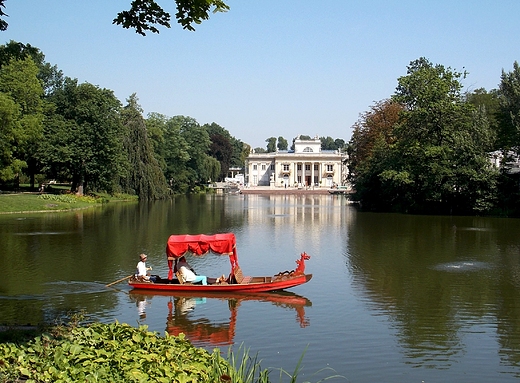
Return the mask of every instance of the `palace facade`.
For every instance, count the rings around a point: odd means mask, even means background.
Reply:
[[[303,140],[298,137],[294,142],[294,150],[284,151],[278,151],[270,153],[250,153],[246,160],[245,175],[245,182],[249,186],[294,187],[317,187],[330,188],[336,185],[346,185],[348,170],[346,163],[347,155],[339,150],[321,150],[321,141],[318,137],[308,140]]]

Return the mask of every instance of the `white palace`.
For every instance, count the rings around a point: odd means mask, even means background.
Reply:
[[[346,163],[347,155],[338,150],[321,150],[321,140],[317,137],[307,140],[303,140],[299,137],[294,140],[294,150],[284,151],[278,151],[270,153],[250,153],[246,160],[245,175],[245,182],[249,186],[294,187],[318,187],[329,188],[335,185],[346,185],[348,171]]]

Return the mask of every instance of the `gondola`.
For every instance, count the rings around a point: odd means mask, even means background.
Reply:
[[[154,276],[154,282],[135,276],[129,279],[129,285],[135,289],[186,292],[232,292],[253,293],[283,290],[304,284],[312,278],[312,274],[305,274],[305,261],[311,258],[304,251],[296,261],[297,267],[293,270],[280,272],[269,276],[248,276],[243,273],[238,263],[236,244],[236,236],[232,233],[221,233],[223,234],[207,235],[203,234],[195,235],[172,235],[167,239],[166,252],[169,271],[167,277]],[[202,256],[211,253],[219,255],[228,256],[231,264],[231,271],[225,281],[205,285],[187,282],[183,281],[176,268],[177,260],[188,253],[198,256]]]

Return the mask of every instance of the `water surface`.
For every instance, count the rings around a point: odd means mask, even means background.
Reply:
[[[219,195],[185,197],[166,202],[143,204],[119,204],[71,213],[11,215],[0,216],[0,269],[3,273],[0,289],[0,324],[51,322],[84,309],[88,319],[110,323],[116,320],[134,325],[146,324],[153,331],[186,334],[194,344],[208,348],[244,345],[261,358],[263,367],[281,367],[292,372],[304,352],[302,380],[314,381],[338,373],[351,382],[430,382],[445,381],[468,382],[514,382],[520,377],[520,255],[520,220],[473,217],[439,217],[360,213],[341,196],[303,196]],[[233,231],[237,235],[239,263],[246,274],[269,275],[295,268],[301,251],[311,255],[306,270],[314,275],[311,281],[288,292],[253,296],[184,296],[133,292],[124,282],[107,289],[106,284],[133,273],[140,253],[146,252],[154,273],[166,276],[165,244],[169,234],[222,232]],[[225,257],[210,256],[188,259],[199,273],[215,277],[229,272],[229,263]]]

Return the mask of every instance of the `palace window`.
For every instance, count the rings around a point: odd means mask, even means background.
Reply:
[[[310,171],[311,167],[310,169],[310,164],[306,164],[305,167],[305,169],[306,171]]]
[[[317,171],[319,170],[319,164],[314,164],[314,170]]]
[[[302,165],[300,164],[297,165],[297,170],[300,171],[302,170]]]
[[[313,149],[311,147],[307,147],[303,149],[303,152],[307,153],[312,152],[313,152]]]
[[[264,172],[266,169],[266,165],[264,164],[263,163],[261,168]]]
[[[253,170],[257,170],[257,164],[253,164]]]
[[[326,166],[327,172],[333,172],[333,169],[334,165],[332,164],[327,164]]]
[[[283,165],[283,171],[285,172],[289,172],[289,166],[291,165],[287,164],[283,164],[282,167]]]

